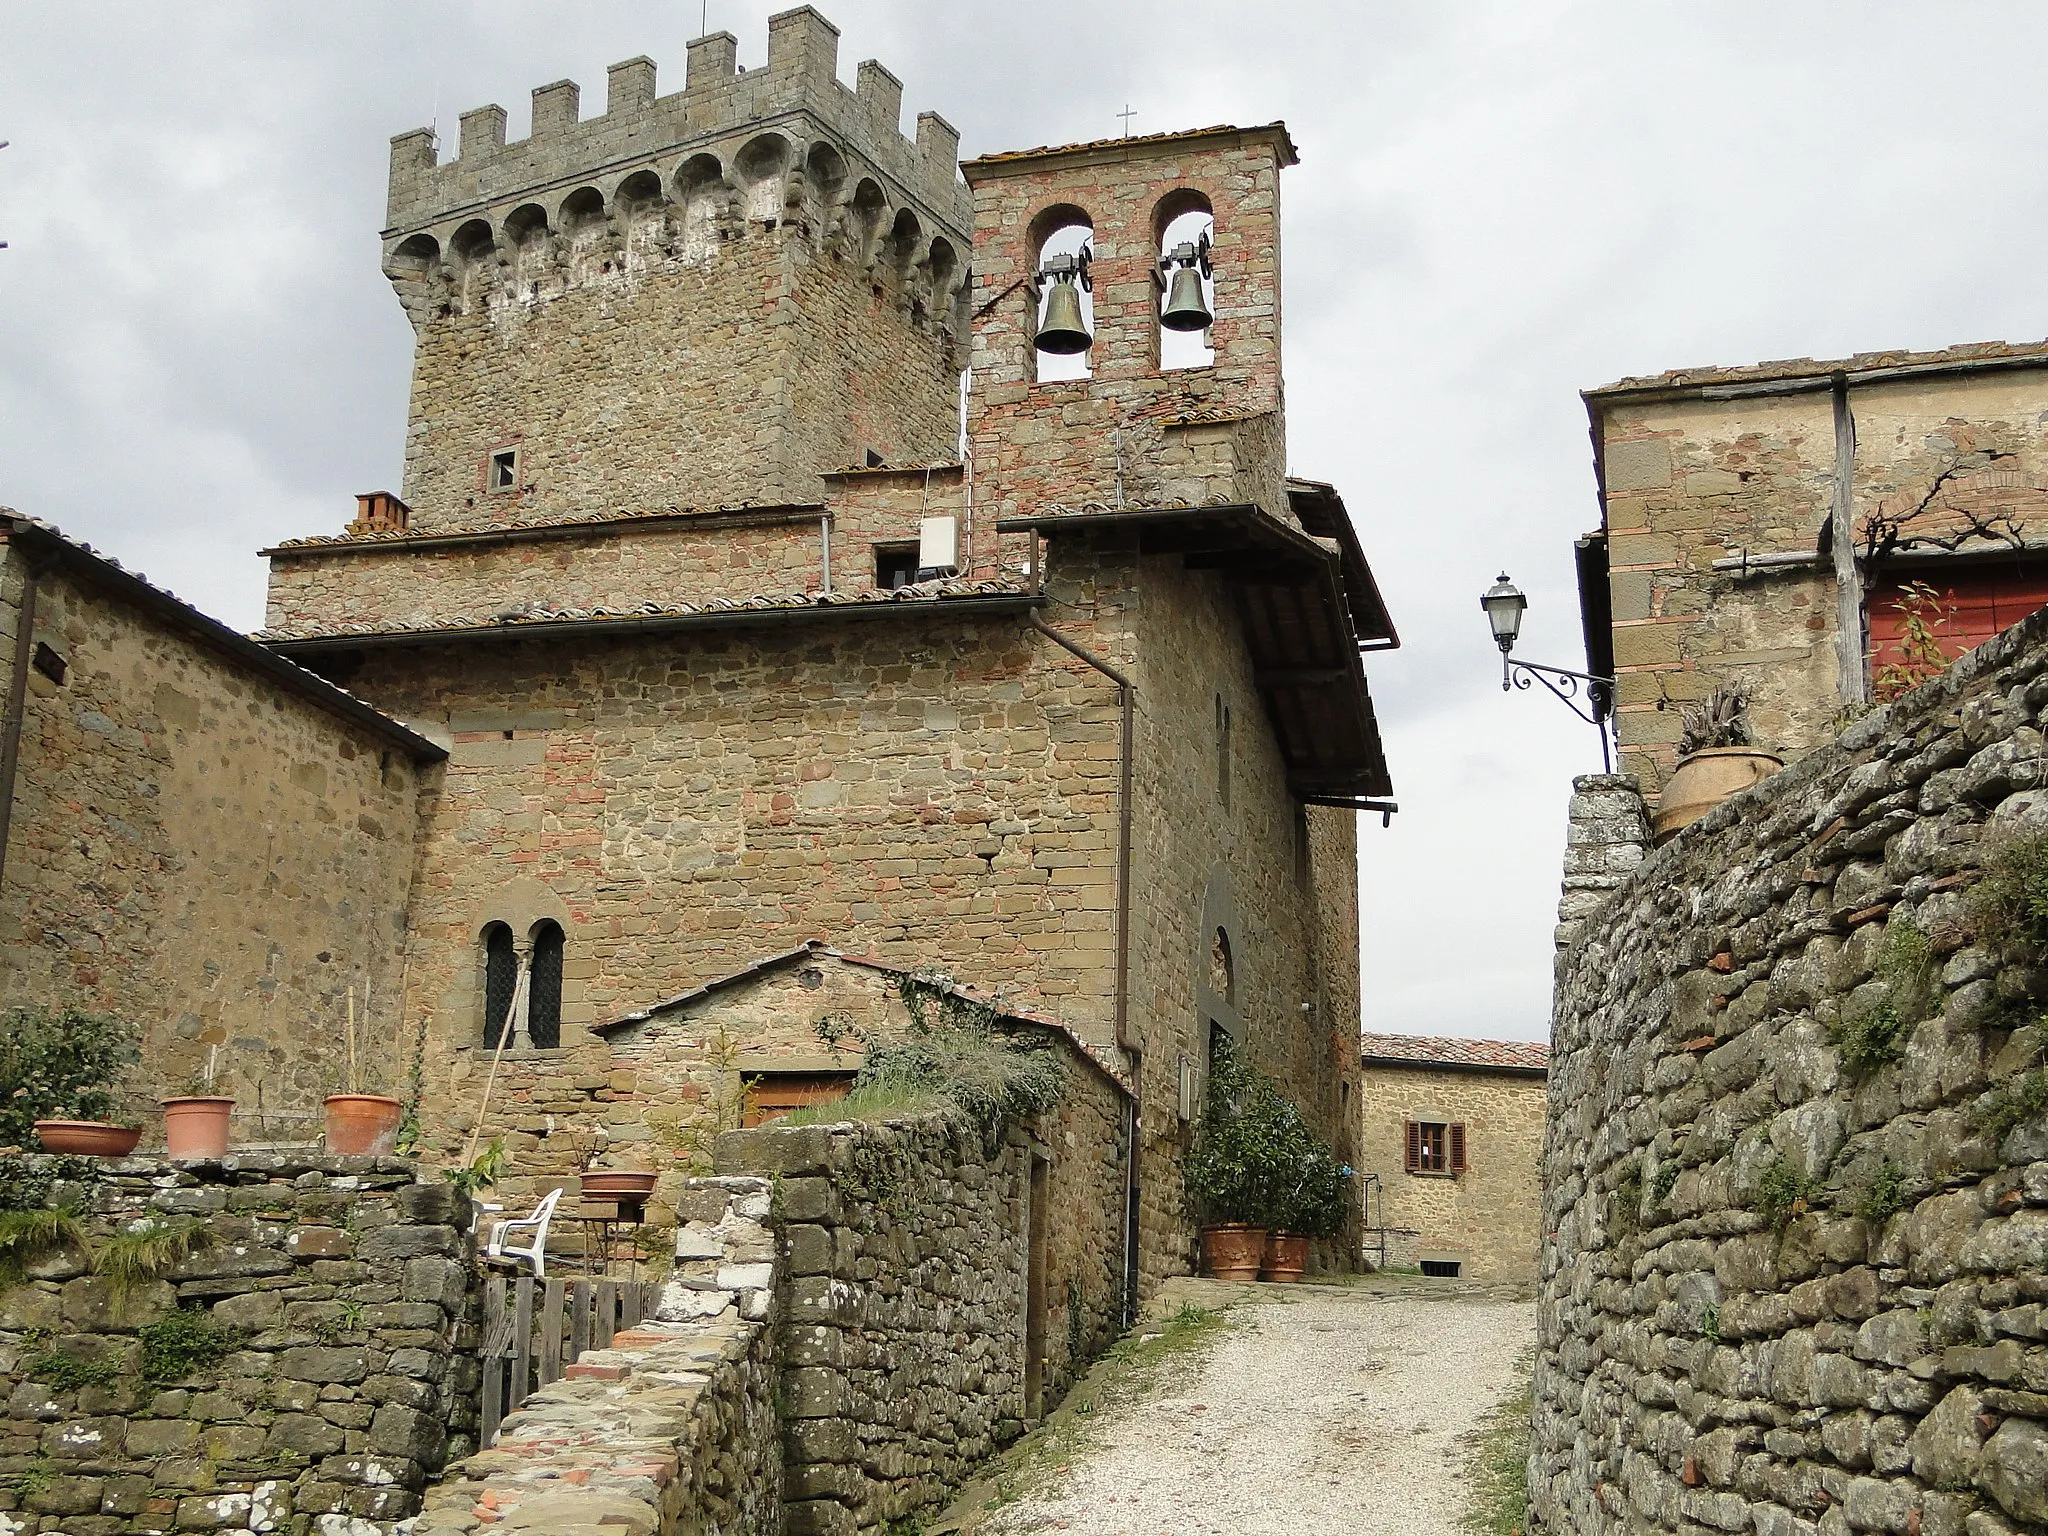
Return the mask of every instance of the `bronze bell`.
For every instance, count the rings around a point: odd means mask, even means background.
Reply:
[[[1174,270],[1166,303],[1160,317],[1160,324],[1166,329],[1183,332],[1204,330],[1213,323],[1213,317],[1204,300],[1201,273],[1195,265],[1179,265]]]
[[[1038,350],[1055,355],[1072,355],[1087,351],[1092,346],[1092,336],[1086,328],[1081,305],[1080,293],[1074,273],[1056,274],[1047,298],[1044,319],[1034,340]]]

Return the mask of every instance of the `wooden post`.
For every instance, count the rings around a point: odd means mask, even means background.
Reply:
[[[614,1334],[617,1302],[617,1283],[609,1279],[600,1279],[597,1284],[597,1301],[593,1332],[593,1346],[599,1349],[609,1348]]]
[[[503,1415],[503,1363],[501,1353],[505,1319],[505,1279],[500,1276],[491,1276],[485,1282],[483,1337],[484,1347],[481,1353],[482,1387],[479,1446],[486,1449],[493,1444]]]
[[[546,1280],[539,1324],[539,1384],[544,1385],[562,1378],[563,1362],[565,1281],[559,1277]]]
[[[534,1278],[523,1274],[516,1281],[516,1312],[511,1343],[511,1377],[507,1398],[508,1412],[517,1410],[531,1389]]]
[[[577,1279],[571,1283],[571,1337],[569,1363],[573,1362],[589,1349],[591,1344],[592,1301],[591,1282],[587,1279]]]
[[[1856,456],[1855,424],[1849,401],[1846,376],[1835,375],[1832,392],[1835,439],[1835,461],[1830,512],[1831,553],[1836,592],[1838,694],[1844,707],[1867,703],[1862,582],[1856,556],[1854,517],[1854,480]]]

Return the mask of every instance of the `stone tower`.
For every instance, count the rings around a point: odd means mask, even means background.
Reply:
[[[914,143],[900,132],[901,83],[874,60],[860,64],[856,91],[836,80],[837,28],[807,6],[771,18],[766,69],[738,71],[734,36],[721,32],[690,43],[685,89],[657,98],[654,63],[642,57],[611,66],[604,115],[580,119],[578,86],[566,80],[534,90],[530,137],[508,145],[502,106],[463,113],[458,158],[441,166],[428,129],[393,139],[384,265],[417,332],[402,494],[415,532],[724,506],[817,503],[823,472],[861,463],[922,464],[956,457],[958,369],[972,209],[956,171],[957,131],[934,113],[920,114]]]

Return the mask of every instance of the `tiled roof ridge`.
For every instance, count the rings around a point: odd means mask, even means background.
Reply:
[[[271,651],[255,657],[261,633],[245,635],[99,549],[42,518],[0,504],[0,522],[29,528],[143,589],[152,598],[183,612],[180,621],[215,636],[215,644],[231,647],[248,660],[267,668],[275,666],[290,685],[317,698],[333,699],[355,714],[359,723],[374,724],[376,728],[418,750],[440,754],[440,749],[408,726],[337,683]]]
[[[839,949],[828,940],[814,937],[792,948],[771,953],[674,995],[593,1026],[600,1033],[649,1020],[652,1016],[704,998],[713,993],[764,974],[796,960],[819,956],[900,977],[934,973],[932,966],[904,966]],[[938,989],[961,999],[993,1007],[1001,1018],[1055,1031],[1128,1094],[1136,1093],[1118,1053],[1087,1038],[1073,1026],[1056,1017],[1005,1003],[1000,992],[986,993],[971,984],[950,979]]]
[[[1668,370],[1660,374],[1626,377],[1583,393],[1589,398],[1629,392],[1824,376],[1837,372],[1852,373],[1891,368],[1937,367],[1943,364],[1998,359],[2048,359],[2048,340],[2037,342],[2011,343],[2003,341],[1965,343],[1930,351],[1896,349],[1856,354],[1844,359],[1793,358],[1738,365],[1714,365]]]
[[[1004,579],[952,580],[915,583],[898,589],[851,592],[762,594],[738,598],[712,597],[697,603],[648,601],[625,607],[598,605],[549,608],[537,604],[504,608],[483,616],[473,613],[427,616],[405,624],[340,623],[273,627],[257,632],[255,638],[268,642],[472,629],[496,629],[576,622],[832,608],[896,604],[933,603],[984,596],[1028,596],[1028,589],[1020,583]]]
[[[1119,136],[986,154],[964,163],[962,168],[1006,163],[1049,155],[1091,151],[1115,147],[1153,145],[1180,139],[1193,139],[1235,133],[1254,133],[1264,131],[1286,132],[1284,121],[1277,120],[1268,123],[1245,126],[1225,123],[1190,129],[1172,130],[1140,135]]]
[[[1540,1042],[1456,1037],[1363,1033],[1360,1038],[1361,1059],[1367,1060],[1547,1071],[1550,1054],[1549,1046]]]
[[[648,509],[616,509],[592,513],[531,520],[470,519],[447,527],[384,529],[353,533],[307,535],[278,542],[270,548],[277,550],[342,546],[373,545],[431,541],[438,538],[559,529],[568,530],[688,517],[711,517],[770,511],[809,504],[750,500],[704,508],[677,505]]]

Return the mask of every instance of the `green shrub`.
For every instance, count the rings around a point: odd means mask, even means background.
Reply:
[[[119,1379],[119,1369],[109,1360],[60,1353],[53,1349],[45,1349],[23,1361],[20,1368],[25,1377],[55,1391],[75,1391],[85,1387],[110,1387]]]
[[[142,1346],[141,1367],[145,1380],[159,1385],[186,1379],[213,1367],[240,1346],[242,1331],[219,1324],[204,1307],[179,1308],[138,1330]]]
[[[1655,1205],[1662,1206],[1668,1202],[1681,1171],[1680,1166],[1674,1161],[1663,1163],[1659,1169],[1652,1186]]]
[[[1878,1170],[1864,1190],[1857,1203],[1856,1214],[1873,1223],[1881,1223],[1902,1208],[1905,1202],[1903,1173],[1887,1160]]]
[[[1882,999],[1845,1016],[1829,1029],[1830,1038],[1840,1051],[1845,1065],[1856,1075],[1864,1075],[1902,1056],[1909,1029],[1935,1011],[1939,1001],[1937,971],[1929,942],[1917,927],[1904,920],[1888,924],[1877,959],[1875,971],[1884,991]]]
[[[123,1019],[67,1006],[19,1005],[0,1011],[0,1144],[33,1147],[33,1121],[46,1118],[103,1119],[114,1110],[118,1080],[139,1058],[136,1027]]]
[[[1855,1074],[1862,1075],[1898,1058],[1903,1049],[1903,1038],[1906,1026],[1897,1009],[1889,1000],[1883,1000],[1845,1017],[1829,1028],[1829,1037],[1839,1050],[1845,1065]]]
[[[909,1029],[898,1038],[861,1030],[842,1014],[825,1015],[813,1025],[820,1038],[835,1048],[852,1037],[866,1050],[849,1098],[781,1118],[784,1124],[817,1123],[949,1106],[974,1125],[991,1146],[999,1141],[1008,1120],[1032,1118],[1052,1108],[1065,1093],[1066,1069],[1060,1053],[1037,1031],[1009,1027],[999,1004],[963,996],[954,978],[937,970],[921,970],[903,976],[898,991],[909,1018]]]
[[[1766,1166],[1759,1177],[1754,1206],[1775,1230],[1781,1228],[1793,1217],[1804,1214],[1821,1189],[1820,1181],[1809,1178],[1782,1155]]]
[[[0,1210],[0,1285],[18,1285],[25,1277],[27,1265],[66,1246],[85,1252],[86,1239],[75,1213],[68,1209]]]
[[[2048,1111],[2048,1067],[2037,1067],[2012,1078],[1995,1089],[1973,1108],[1968,1118],[1972,1128],[1988,1136],[1995,1142],[2000,1141],[2017,1126]]]
[[[54,1186],[61,1182],[88,1185],[98,1177],[97,1163],[92,1157],[57,1155],[30,1159],[10,1157],[0,1158],[0,1212],[41,1210],[50,1206]]]
[[[1971,893],[1972,913],[1979,938],[2016,962],[2036,965],[2048,958],[2048,832],[2009,838],[1993,847],[1984,864],[1983,877]]]
[[[1318,1237],[1334,1236],[1342,1227],[1349,1209],[1348,1182],[1351,1173],[1310,1128],[1301,1112],[1229,1042],[1220,1042],[1212,1062],[1203,1118],[1195,1145],[1183,1165],[1184,1184],[1191,1201],[1213,1223],[1241,1222]]]

